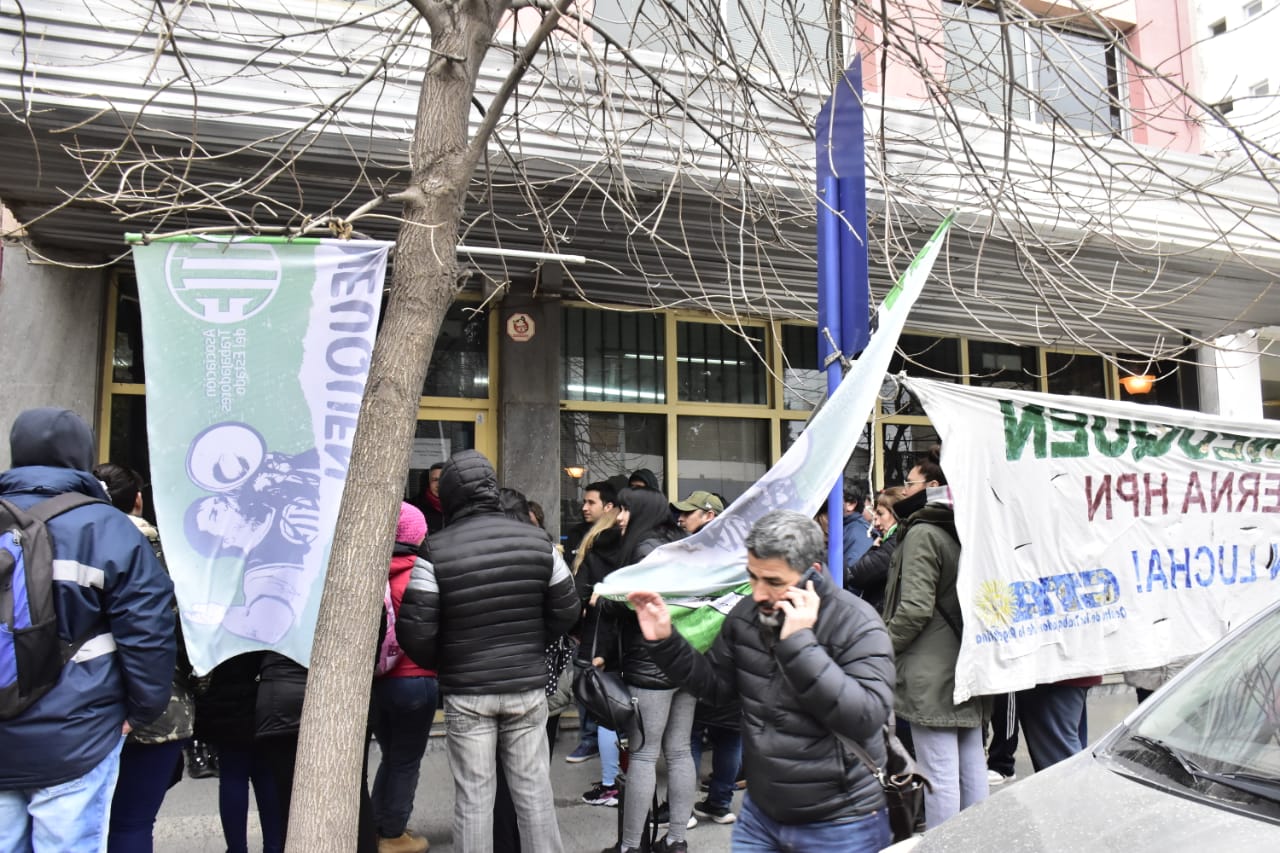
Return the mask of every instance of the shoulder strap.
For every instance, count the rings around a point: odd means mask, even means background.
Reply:
[[[955,634],[957,638],[962,641],[962,633],[958,626],[954,623],[944,608],[940,604],[935,608]]]
[[[875,763],[862,745],[853,739],[839,732],[832,731],[832,734],[847,748],[853,752],[875,778],[883,784],[885,775],[884,770]]]
[[[46,523],[53,518],[78,507],[93,503],[106,503],[99,499],[77,492],[72,491],[63,493],[39,502],[28,509],[27,513],[42,523]]]

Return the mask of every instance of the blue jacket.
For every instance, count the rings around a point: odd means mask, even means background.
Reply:
[[[852,567],[871,547],[873,541],[868,535],[870,525],[860,512],[843,515],[842,522],[844,562],[844,570],[846,575]]]
[[[142,725],[157,718],[168,705],[176,655],[173,587],[147,540],[124,513],[106,503],[81,506],[53,519],[48,526],[54,543],[55,603],[60,637],[67,641],[88,638],[76,656],[65,665],[59,684],[19,716],[0,722],[0,790],[49,787],[78,778],[100,763],[120,741],[123,721]],[[102,487],[90,473],[72,468],[30,465],[0,473],[0,496],[23,508],[70,490],[106,500]]]

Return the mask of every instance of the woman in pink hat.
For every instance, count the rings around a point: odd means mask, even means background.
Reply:
[[[372,795],[379,853],[423,853],[430,847],[427,839],[409,832],[407,827],[418,782],[420,762],[425,752],[438,701],[437,672],[421,669],[406,655],[401,655],[386,673],[376,677],[373,684],[372,728],[379,745],[381,759],[374,781]],[[393,612],[398,613],[420,546],[427,534],[427,523],[421,509],[402,501],[389,574],[389,587]]]

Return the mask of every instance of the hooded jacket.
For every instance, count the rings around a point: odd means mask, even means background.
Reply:
[[[435,669],[443,692],[478,695],[520,692],[545,688],[547,673],[544,651],[549,643],[569,630],[578,619],[580,607],[572,576],[564,565],[553,561],[549,537],[540,528],[505,517],[500,508],[496,475],[488,460],[476,450],[455,453],[441,472],[440,489],[446,522],[443,531],[429,535],[422,560],[415,565],[396,620],[397,639],[407,655],[423,669]]]
[[[892,557],[885,590],[884,617],[897,660],[896,711],[900,717],[918,725],[943,728],[973,728],[983,724],[982,702],[977,696],[958,706],[953,703],[955,668],[959,652],[962,618],[956,586],[960,548],[956,533],[952,506],[932,501],[900,523],[897,533],[899,543]]]
[[[743,770],[754,804],[774,821],[789,825],[862,817],[886,805],[879,782],[834,733],[856,740],[880,767],[886,761],[882,731],[893,707],[893,657],[884,626],[867,604],[835,586],[826,574],[819,574],[814,586],[822,600],[816,625],[779,640],[780,628],[761,623],[754,599],[746,597],[731,610],[716,641],[706,655],[699,655],[677,631],[662,641],[647,642],[653,657],[675,683],[715,706],[740,697],[742,709]]]
[[[43,788],[77,779],[96,766],[119,744],[123,721],[139,726],[155,720],[168,706],[176,656],[173,587],[148,541],[126,515],[110,505],[102,485],[87,471],[93,460],[92,435],[82,421],[67,410],[39,409],[22,413],[11,431],[11,454],[17,466],[0,475],[0,496],[24,509],[59,493],[79,492],[105,501],[79,507],[53,519],[47,526],[54,544],[54,602],[60,638],[68,642],[84,641],[79,651],[64,667],[58,684],[19,716],[0,722],[0,789]]]

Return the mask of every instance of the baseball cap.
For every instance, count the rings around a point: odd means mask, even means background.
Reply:
[[[708,510],[720,513],[724,511],[723,501],[709,491],[698,490],[693,492],[685,500],[673,504],[674,508],[682,512],[688,512],[698,510]]]

